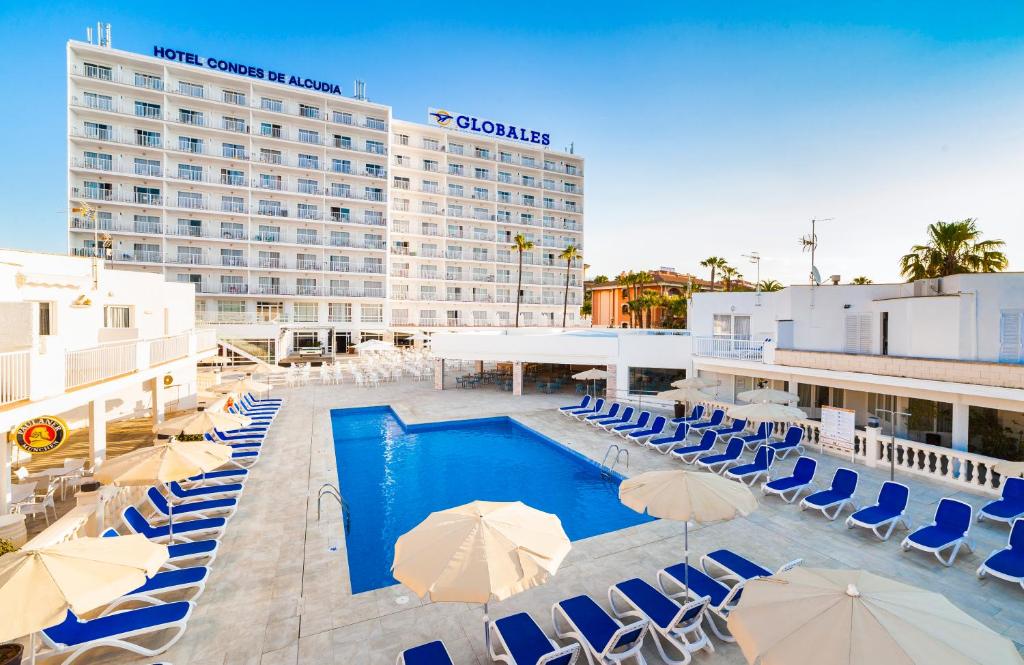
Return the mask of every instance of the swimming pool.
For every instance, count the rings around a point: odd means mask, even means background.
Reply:
[[[357,593],[396,584],[390,572],[395,541],[431,513],[475,500],[520,501],[540,510],[558,515],[570,540],[574,541],[646,522],[651,520],[621,505],[617,497],[619,477],[604,478],[595,463],[507,417],[405,425],[389,406],[332,410],[332,424],[340,487],[346,501],[348,525],[346,543],[352,593]]]

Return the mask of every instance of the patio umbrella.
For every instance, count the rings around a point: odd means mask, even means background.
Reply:
[[[687,377],[687,378],[675,381],[671,383],[671,387],[680,389],[691,388],[697,388],[697,389],[717,386],[720,382],[711,380],[698,376]]]
[[[688,591],[688,571],[689,567],[688,528],[689,520],[701,523],[734,519],[738,515],[745,516],[757,508],[757,501],[752,492],[744,484],[710,473],[675,469],[646,472],[624,480],[619,487],[619,498],[621,503],[639,513],[645,513],[653,517],[684,522],[684,556],[686,564],[684,586]]]
[[[697,402],[707,400],[714,400],[715,396],[692,387],[690,388],[676,388],[666,391],[659,392],[653,396],[657,399],[678,402]]]
[[[29,634],[31,659],[35,661],[35,632],[63,622],[69,609],[79,615],[89,612],[139,587],[168,560],[167,546],[153,543],[140,534],[110,538],[78,538],[64,541],[48,547],[23,549],[0,556],[0,643]]]
[[[729,615],[728,627],[748,662],[764,665],[790,665],[812,661],[819,665],[843,665],[922,664],[935,665],[975,663],[987,665],[1020,664],[1024,662],[1010,640],[997,634],[956,607],[943,594],[918,588],[864,571],[815,569],[796,567],[780,575],[748,582],[743,590],[742,600]]]
[[[354,348],[358,351],[378,351],[393,350],[395,349],[394,345],[380,340],[368,340],[354,345]]]
[[[218,384],[210,388],[211,391],[222,394],[235,393],[262,392],[269,391],[272,387],[270,384],[258,382],[249,377],[245,377],[234,381]]]
[[[749,402],[774,402],[784,404],[788,404],[799,401],[799,395],[794,393],[767,388],[761,388],[742,392],[737,394],[737,399]]]
[[[1010,477],[1024,476],[1024,461],[1002,461],[995,464],[992,470],[1003,476]]]
[[[142,486],[179,481],[216,469],[231,459],[232,449],[228,446],[202,441],[181,441],[172,439],[168,441],[158,441],[155,445],[141,448],[106,461],[95,473],[94,477],[98,482],[119,486]],[[168,500],[169,536],[173,543],[173,504]]]
[[[216,402],[205,409],[179,416],[154,426],[153,431],[158,434],[174,436],[183,435],[195,435],[204,434],[215,429],[222,430],[230,430],[248,427],[252,422],[250,418],[237,414],[226,413],[222,410],[224,402]]]
[[[580,372],[572,376],[573,380],[592,381],[594,393],[596,396],[596,380],[606,380],[609,375],[607,371],[596,368],[593,368]]]
[[[800,420],[807,418],[807,414],[798,408],[778,403],[765,401],[755,403],[731,406],[727,411],[728,417],[735,419],[742,419],[760,423]],[[767,431],[764,444],[768,443]]]
[[[488,604],[490,600],[501,600],[544,583],[555,573],[572,546],[557,516],[539,511],[519,502],[476,501],[457,507],[432,513],[418,525],[397,540],[392,571],[395,578],[422,597],[429,593],[432,601],[484,603],[485,643],[489,645]]]

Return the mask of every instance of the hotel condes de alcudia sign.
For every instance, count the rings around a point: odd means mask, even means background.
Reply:
[[[37,454],[53,452],[66,442],[69,437],[69,432],[66,422],[54,416],[42,416],[22,422],[15,431],[14,439],[16,444],[28,453]]]
[[[457,130],[511,140],[515,140],[542,146],[550,146],[550,134],[515,125],[498,122],[469,115],[453,113],[443,109],[435,108],[428,108],[428,118],[430,123],[443,128]]]
[[[158,46],[153,46],[153,56],[170,61],[207,68],[214,71],[245,76],[263,81],[274,82],[314,91],[338,95],[342,95],[341,87],[337,84],[271,70],[266,68],[248,65],[214,57],[203,56],[190,52]]]

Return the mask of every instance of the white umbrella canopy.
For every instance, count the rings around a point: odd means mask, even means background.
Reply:
[[[671,387],[680,389],[691,388],[698,388],[696,389],[718,386],[719,382],[708,379],[698,376],[687,377],[687,378],[675,381],[671,383]]]
[[[250,377],[247,377],[233,381],[222,383],[214,386],[209,390],[222,394],[256,392],[262,392],[270,390],[272,386],[266,383],[262,383],[254,380]]]
[[[767,388],[761,388],[742,392],[736,395],[737,399],[749,402],[774,402],[784,404],[789,404],[799,401],[799,395],[790,392]]]
[[[178,481],[219,468],[231,458],[232,449],[227,446],[203,441],[171,441],[158,441],[155,445],[141,448],[108,460],[95,471],[94,478],[101,483],[121,486],[148,485]]]
[[[35,632],[62,623],[69,608],[80,616],[116,599],[144,584],[168,559],[167,547],[150,541],[141,534],[110,538],[80,538],[64,541],[46,548],[18,550],[0,557],[0,642],[12,640]]]
[[[608,371],[596,368],[592,368],[573,375],[572,378],[576,380],[589,381],[603,380],[608,378]]]
[[[205,409],[173,418],[153,427],[154,433],[174,436],[181,435],[195,435],[204,434],[213,430],[232,430],[247,427],[252,423],[251,419],[245,416],[223,412],[223,402],[218,402]]]
[[[1024,476],[1024,461],[1000,461],[991,469],[1003,476],[1012,477]]]
[[[696,402],[708,400],[714,400],[715,396],[695,388],[676,388],[674,389],[660,392],[654,395],[656,399],[669,401],[682,402]]]
[[[732,406],[726,411],[729,417],[735,419],[743,419],[758,422],[777,422],[807,419],[807,414],[799,408],[773,402],[757,402],[748,404]]]
[[[394,345],[380,340],[368,340],[354,345],[353,347],[358,351],[378,351],[393,350],[395,349]]]
[[[1024,662],[1011,641],[967,615],[939,593],[910,586],[865,571],[812,569],[797,567],[779,575],[746,583],[741,601],[729,615],[728,627],[748,662],[764,665],[796,665],[808,662],[810,652],[816,665],[964,665],[1020,665]]]

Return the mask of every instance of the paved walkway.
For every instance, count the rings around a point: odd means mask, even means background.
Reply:
[[[528,395],[517,398],[491,389],[434,392],[428,383],[406,383],[362,390],[349,386],[314,386],[276,391],[286,401],[226,534],[207,587],[180,642],[159,659],[138,659],[111,652],[78,662],[150,663],[160,660],[176,665],[293,664],[391,665],[401,649],[434,639],[444,639],[457,664],[490,663],[483,649],[482,606],[456,603],[424,603],[401,585],[354,595],[350,594],[342,526],[337,506],[324,501],[324,520],[317,522],[316,491],[325,482],[337,483],[329,410],[349,406],[391,404],[407,423],[507,414],[593,458],[601,460],[611,437],[555,413],[552,406],[566,402],[565,396]],[[980,621],[1020,643],[1024,642],[1024,596],[1018,587],[995,580],[978,581],[973,573],[984,556],[1005,543],[1007,528],[985,523],[974,527],[979,552],[962,556],[953,568],[943,568],[929,555],[899,551],[900,530],[886,543],[768,498],[751,517],[691,529],[690,545],[695,557],[720,546],[734,549],[771,568],[798,557],[808,566],[862,568],[942,592]],[[680,560],[684,541],[679,523],[660,520],[577,542],[556,577],[543,586],[490,606],[494,618],[526,610],[551,634],[550,605],[559,599],[586,592],[607,607],[606,589],[613,583],[635,575],[654,582],[656,570]],[[939,497],[951,495],[949,487],[912,478],[897,478],[912,486],[912,523],[928,522]],[[673,466],[675,462],[650,450],[634,449],[628,474]],[[738,648],[713,639],[717,653],[696,655],[695,663],[743,664]],[[885,471],[858,467],[863,481],[857,496],[866,504],[887,477]],[[828,479],[841,460],[825,455],[820,460],[819,477]],[[978,495],[957,495],[978,507],[986,500]],[[796,457],[791,455],[775,473],[787,473]],[[644,651],[650,663],[661,662],[652,646]]]

